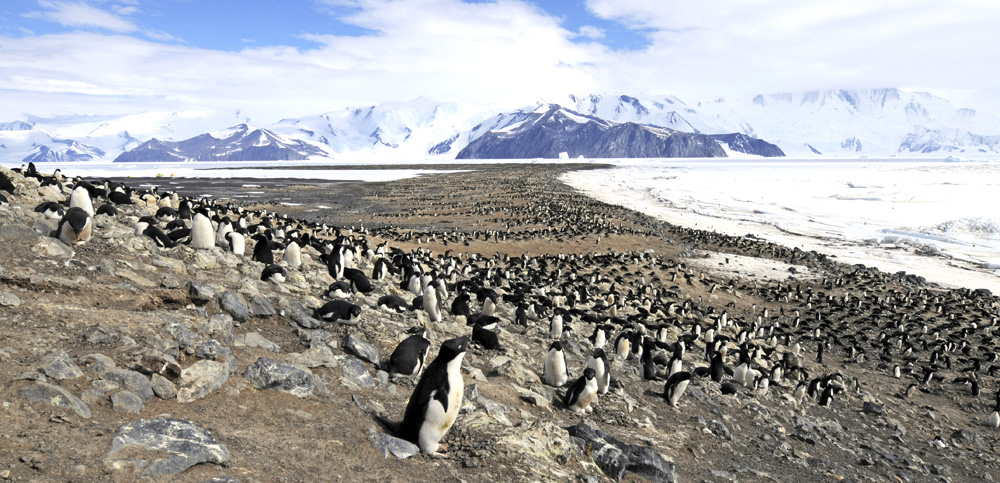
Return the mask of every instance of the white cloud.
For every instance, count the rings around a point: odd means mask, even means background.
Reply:
[[[92,6],[84,2],[72,1],[38,0],[39,6],[45,10],[26,13],[26,17],[43,19],[58,23],[64,26],[74,28],[93,28],[102,29],[114,32],[127,33],[137,31],[138,27],[132,22],[119,16]]]
[[[998,55],[994,47],[1000,43],[1000,3],[984,1],[891,0],[875,2],[869,0],[819,1],[785,0],[707,0],[698,2],[643,0],[588,0],[587,8],[597,16],[647,31],[651,45],[641,52],[626,53],[614,61],[615,69],[603,69],[605,84],[630,89],[669,91],[691,98],[847,87],[912,87],[934,91],[953,90],[978,91],[981,98],[1000,108],[1000,96],[986,79],[995,77]]]
[[[954,102],[978,108],[987,103],[1000,112],[1000,94],[993,85],[998,61],[997,6],[970,1],[937,3],[926,0],[824,2],[740,0],[675,1],[641,0],[589,0],[587,6],[595,15],[637,29],[651,44],[641,51],[613,51],[600,43],[612,33],[588,25],[571,32],[557,18],[522,0],[468,3],[457,0],[327,0],[332,12],[351,11],[337,20],[365,29],[363,36],[341,36],[316,31],[299,36],[317,43],[312,49],[251,43],[241,52],[216,51],[171,43],[184,33],[144,30],[127,19],[79,2],[40,0],[38,16],[74,28],[94,28],[130,35],[109,35],[87,32],[0,39],[0,89],[11,102],[0,103],[0,121],[29,114],[105,114],[134,111],[141,106],[170,110],[239,108],[262,117],[302,116],[351,106],[412,99],[419,96],[519,106],[543,97],[604,92],[675,94],[688,101],[738,95],[851,87],[904,87],[955,95]],[[108,2],[129,11],[138,4],[131,0]]]

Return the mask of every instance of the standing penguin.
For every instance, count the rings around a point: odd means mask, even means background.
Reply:
[[[589,360],[587,366],[589,368],[594,369],[598,387],[598,392],[602,395],[607,393],[610,381],[610,367],[608,363],[607,357],[603,349],[598,348],[594,350],[593,354]]]
[[[557,314],[552,317],[550,324],[549,337],[553,339],[557,339],[561,338],[563,330],[563,319],[562,315]]]
[[[664,391],[664,396],[672,407],[676,407],[680,398],[686,389],[691,379],[691,373],[687,371],[681,371],[671,375],[666,381]]]
[[[389,372],[396,373],[408,376],[414,376],[419,374],[423,368],[430,344],[426,338],[427,332],[426,328],[420,327],[416,327],[408,331],[412,334],[398,344],[390,356],[389,361]]]
[[[584,374],[573,383],[567,391],[564,400],[564,404],[571,410],[577,413],[584,414],[593,410],[590,406],[592,402],[596,400],[598,396],[598,383],[594,369],[589,367],[584,370]]]
[[[230,251],[236,255],[245,255],[245,239],[244,235],[235,231],[233,231],[226,234],[226,238],[229,244]]]
[[[716,352],[711,356],[710,369],[710,377],[715,382],[721,382],[725,374],[725,370],[723,360],[723,354],[720,352]]]
[[[442,456],[439,452],[439,442],[447,433],[457,417],[464,393],[464,380],[461,373],[461,365],[468,346],[468,337],[460,337],[444,341],[436,357],[426,368],[409,399],[400,428],[399,436],[418,445],[421,451],[436,456]]]
[[[60,220],[57,230],[59,240],[67,245],[71,246],[88,242],[92,235],[92,225],[91,216],[83,209],[79,207],[71,207]]]
[[[543,374],[543,382],[548,385],[556,387],[562,387],[568,380],[568,375],[565,354],[559,341],[554,341],[550,346],[545,359]]]
[[[209,250],[215,246],[215,234],[213,230],[211,220],[202,213],[194,214],[192,223],[191,234],[191,247],[195,249]]]
[[[69,205],[71,208],[78,207],[84,210],[89,215],[93,217],[95,213],[90,195],[87,189],[83,185],[78,185],[72,192],[70,196]]]
[[[294,241],[287,244],[282,258],[289,268],[297,269],[301,264],[301,250],[299,244]]]
[[[442,322],[442,315],[440,307],[438,303],[437,292],[433,286],[429,285],[423,290],[423,310],[427,313],[430,320],[434,322]]]
[[[253,238],[256,242],[252,256],[252,260],[268,265],[274,264],[274,258],[271,242],[265,235],[258,235]]]

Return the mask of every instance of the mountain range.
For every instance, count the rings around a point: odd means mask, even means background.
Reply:
[[[760,95],[746,99],[724,99],[688,104],[674,96],[590,95],[544,100],[516,109],[468,105],[426,98],[332,111],[318,115],[261,122],[236,110],[227,112],[146,112],[122,116],[85,116],[0,122],[0,161],[10,164],[31,161],[113,161],[344,159],[404,160],[409,159],[499,158],[713,156],[729,155],[855,157],[939,157],[990,158],[1000,154],[1000,117],[966,108],[957,108],[946,100],[927,93],[887,88]]]

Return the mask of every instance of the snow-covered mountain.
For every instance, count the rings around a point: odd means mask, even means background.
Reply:
[[[303,141],[285,139],[265,129],[251,129],[245,124],[240,124],[223,131],[203,134],[179,142],[161,141],[155,138],[119,155],[114,162],[166,162],[189,161],[243,161],[266,160],[303,160],[318,156],[327,156],[325,152],[318,147]]]
[[[331,111],[315,115],[280,120],[252,119],[236,110],[221,112],[145,112],[127,116],[16,120],[0,123],[0,161],[13,164],[27,160],[93,160],[110,161],[154,139],[167,143],[177,143],[234,125],[247,124],[264,129],[285,144],[298,141],[318,149],[306,155],[315,158],[388,160],[433,158],[452,159],[472,142],[491,131],[505,130],[524,122],[538,107],[556,103],[582,115],[614,123],[634,123],[699,134],[740,134],[746,137],[733,140],[739,145],[750,146],[755,139],[773,143],[790,156],[883,156],[995,158],[1000,155],[1000,117],[952,105],[948,101],[926,93],[887,89],[815,91],[805,93],[760,95],[744,99],[719,99],[689,104],[674,96],[615,95],[573,95],[558,99],[544,99],[525,107],[468,105],[425,98]]]
[[[568,157],[601,158],[714,157],[723,157],[727,154],[722,142],[731,150],[748,154],[766,156],[783,156],[782,152],[775,146],[759,140],[751,140],[739,132],[718,137],[629,122],[613,122],[594,116],[582,114],[555,104],[541,104],[534,109],[517,111],[514,115],[501,116],[489,125],[493,128],[480,133],[482,126],[471,131],[468,137],[471,141],[455,155],[459,159],[515,159]],[[444,149],[439,145],[436,149]]]

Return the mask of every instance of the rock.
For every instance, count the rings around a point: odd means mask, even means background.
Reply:
[[[35,382],[21,388],[18,392],[19,396],[30,401],[48,404],[52,406],[64,408],[72,410],[79,416],[85,418],[91,418],[91,412],[85,403],[64,389],[44,382]]]
[[[161,399],[170,399],[176,397],[177,391],[175,384],[168,379],[158,374],[153,374],[151,377],[151,386],[155,395]]]
[[[95,326],[83,332],[83,340],[88,343],[98,345],[112,344],[120,340],[120,336],[115,331],[99,326]]]
[[[189,283],[189,294],[193,302],[197,304],[205,304],[213,300],[218,292],[216,288],[210,285],[203,283],[193,281]]]
[[[63,259],[67,259],[73,256],[73,250],[58,240],[53,238],[41,238],[36,245],[30,249],[32,253],[45,258]]]
[[[112,407],[116,410],[139,414],[144,402],[139,396],[132,392],[127,390],[123,390],[116,393],[111,396]]]
[[[40,233],[48,233],[55,229],[55,227],[49,227],[47,224],[45,230],[40,232],[32,229],[30,226],[18,223],[4,223],[0,225],[0,237],[19,240],[24,240],[30,242],[36,241],[40,237]]]
[[[249,307],[249,313],[251,316],[264,318],[273,316],[277,313],[269,301],[265,298],[259,295],[252,297]]]
[[[113,462],[116,454],[121,450],[133,447],[170,453],[170,456],[153,461],[141,474],[146,477],[155,477],[178,474],[197,464],[205,462],[224,465],[229,462],[229,453],[226,447],[217,441],[204,429],[189,421],[165,418],[135,420],[125,424],[117,430],[112,441],[112,446],[106,458],[107,462]]]
[[[107,370],[116,368],[116,363],[111,358],[99,353],[94,353],[81,357],[80,361],[84,368],[89,371],[103,372]]]
[[[377,365],[379,364],[379,355],[377,350],[374,346],[359,338],[350,333],[345,337],[344,348],[346,351],[355,355],[367,362]]]
[[[11,307],[20,307],[21,301],[15,294],[8,292],[0,292],[0,306]]]
[[[708,427],[712,433],[729,441],[733,441],[733,436],[728,428],[721,421],[713,420]]]
[[[176,277],[170,274],[165,274],[161,279],[160,286],[167,289],[175,289],[180,288],[182,284],[180,280]]]
[[[207,251],[199,251],[195,252],[193,264],[198,270],[208,270],[216,268],[218,265],[218,258]]]
[[[226,362],[220,362],[205,360],[200,360],[183,370],[181,378],[178,383],[177,401],[184,403],[188,403],[202,398],[221,388],[235,370],[235,360],[231,359]]]
[[[884,412],[884,407],[878,404],[870,402],[864,402],[862,411],[866,414],[873,415],[882,415]]]
[[[226,346],[231,346],[235,340],[234,330],[235,330],[233,317],[228,314],[216,314],[210,317],[208,321],[195,325],[194,329],[200,333],[208,337],[216,340]]]
[[[333,353],[330,347],[323,345],[318,345],[300,353],[295,353],[289,354],[286,360],[290,363],[311,368],[322,366],[330,368],[338,367],[339,363],[337,358]]]
[[[233,319],[239,322],[246,322],[250,316],[248,307],[242,297],[236,293],[227,291],[218,296],[218,301],[222,309],[227,313],[233,317]]]
[[[154,394],[149,380],[143,375],[137,372],[130,370],[113,368],[100,372],[100,377],[106,380],[115,382],[136,394],[141,398],[144,403],[148,403],[153,398]]]
[[[256,348],[262,348],[271,352],[278,353],[281,351],[280,347],[275,343],[267,339],[257,332],[249,332],[244,337],[244,343],[247,347]]]
[[[962,429],[954,432],[951,436],[953,444],[957,444],[966,445],[973,444],[978,447],[983,447],[984,443],[980,437],[973,431],[966,429]]]
[[[420,450],[418,446],[408,441],[383,433],[372,431],[369,435],[369,440],[374,448],[386,458],[391,454],[400,459],[405,459],[419,453]]]
[[[312,373],[288,365],[280,364],[268,358],[262,357],[249,366],[243,374],[244,378],[254,387],[261,390],[272,389],[290,393],[299,397],[306,397],[310,395],[316,386]]]
[[[190,330],[186,324],[176,321],[169,321],[163,325],[163,330],[170,335],[177,344],[178,348],[182,350],[192,347],[193,343]]]
[[[232,355],[232,351],[214,339],[205,342],[198,350],[196,354],[197,357],[203,359],[217,360],[221,357]]]
[[[522,399],[531,404],[537,407],[543,408],[547,408],[551,405],[549,399],[535,392],[530,390],[525,389],[523,390],[519,390],[519,395]]]
[[[342,383],[349,388],[353,390],[360,390],[360,389],[374,386],[376,382],[372,376],[368,373],[368,368],[364,362],[354,357],[346,357],[341,362],[341,367],[343,375],[342,379]]]
[[[677,474],[676,467],[672,462],[648,447],[623,443],[596,429],[591,428],[582,421],[576,425],[567,429],[571,437],[578,438],[602,471],[613,480],[620,481],[623,477],[626,471],[638,474],[651,481],[662,482],[677,482]]]
[[[83,372],[64,351],[60,350],[51,353],[42,358],[42,366],[40,370],[48,377],[59,380],[74,379],[82,376]]]

